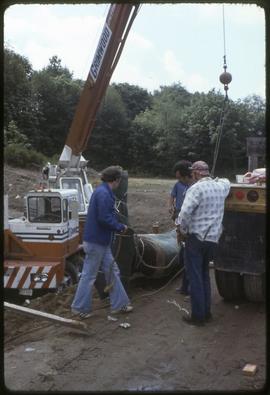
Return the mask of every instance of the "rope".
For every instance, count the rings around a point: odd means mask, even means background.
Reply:
[[[135,268],[138,269],[140,264],[141,264],[150,269],[159,270],[165,270],[171,267],[178,255],[178,253],[173,257],[167,265],[163,266],[155,266],[147,264],[143,258],[143,257],[145,250],[145,245],[141,237],[140,237],[135,233],[131,235],[121,234],[116,233],[122,238],[128,237],[132,237],[134,240],[134,244],[136,255]],[[124,218],[127,219],[127,218],[124,214],[120,213],[119,208],[122,203],[125,206],[127,206],[127,203],[121,199],[116,198],[116,209],[118,213],[119,216]],[[145,296],[149,296],[158,292],[164,288],[175,278],[182,272],[184,268],[183,268],[175,274],[169,281],[168,283],[167,283],[157,291],[156,290],[154,293],[146,294],[139,297]],[[139,247],[139,243],[141,243],[142,248],[142,252],[140,254]],[[117,256],[120,250],[120,247],[118,246],[117,252],[116,256]],[[152,244],[155,250],[155,245],[153,242]],[[112,285],[114,284],[110,284],[110,289]],[[150,240],[148,244],[151,244]]]
[[[174,276],[170,278],[168,282],[163,285],[163,286],[156,290],[152,292],[149,292],[145,294],[140,295],[132,299],[132,302],[141,298],[145,297],[149,297],[154,295],[158,293],[164,289],[177,277],[181,274],[184,269],[184,267],[177,272]],[[110,306],[109,302],[102,306],[97,308],[93,311],[104,309]]]
[[[122,242],[121,236],[118,244],[117,249],[115,256],[110,264],[109,274],[108,276],[108,280],[112,282],[108,284],[107,284],[104,289],[105,294],[106,293],[110,291],[114,284],[114,281],[111,281],[111,277],[113,268],[114,262],[116,262],[116,260],[119,254]]]
[[[175,259],[178,255],[178,253],[174,256],[168,264],[164,266],[153,266],[148,264],[144,261],[143,256],[145,248],[143,240],[136,235],[135,238],[136,242],[139,238],[140,243],[141,242],[143,249],[143,251],[141,255],[138,248],[138,243],[135,242],[135,249],[137,254],[139,258],[139,263],[137,264],[136,262],[136,265],[137,269],[140,263],[141,265],[141,263],[145,266],[151,269],[160,269],[164,270],[169,268],[172,264]],[[153,246],[155,244],[153,243],[152,243]],[[151,244],[151,242],[149,243]]]
[[[214,154],[213,163],[211,173],[212,178],[214,175],[216,164],[219,152],[220,143],[223,131],[225,115],[226,105],[228,102],[227,94],[224,99],[221,111],[219,124],[218,129],[218,133],[215,147]]]
[[[223,38],[224,54],[224,65],[226,65],[226,44],[225,29],[225,17],[224,4],[222,5],[223,21]]]
[[[177,276],[181,274],[184,269],[184,267],[182,268],[171,278],[170,279],[167,283],[157,290],[156,291],[141,295],[140,295],[137,297],[133,299],[133,301],[143,297],[151,296],[156,294],[168,286]]]
[[[222,136],[224,124],[226,105],[228,102],[228,97],[227,93],[228,89],[228,85],[226,84],[224,85],[225,95],[220,115],[220,119],[219,123],[218,130],[217,138],[214,152],[212,169],[211,171],[211,175],[213,178],[214,174],[217,160],[219,152],[221,138]],[[223,46],[224,50],[223,63],[224,72],[226,72],[227,67],[226,60],[226,44],[225,23],[225,17],[224,4],[222,5],[223,23]]]
[[[151,269],[160,270],[158,269],[164,270],[169,268],[172,264],[178,255],[178,253],[176,254],[166,266],[153,266],[146,263],[143,258],[145,248],[143,240],[136,234],[135,233],[132,235],[118,234],[122,237],[133,237],[134,239],[134,244],[137,258],[135,264],[136,269],[138,269],[139,265],[142,264],[146,267]],[[120,199],[117,199],[116,204],[116,209],[118,213],[119,216],[125,219],[127,219],[127,217],[119,211],[119,208],[120,204],[127,206],[126,202]],[[142,246],[142,253],[140,253],[138,246],[138,239]],[[153,242],[152,244],[155,250],[155,245]],[[151,244],[151,243],[149,240],[149,244]]]

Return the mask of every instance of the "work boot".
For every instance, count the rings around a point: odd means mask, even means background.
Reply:
[[[209,314],[206,314],[205,321],[207,322],[211,322],[213,319],[213,317],[211,313],[207,313]]]
[[[187,315],[185,316],[184,317],[183,315],[182,320],[185,322],[191,325],[200,326],[204,326],[204,322],[203,320],[199,320],[194,318]]]
[[[129,305],[124,306],[121,308],[117,310],[113,310],[112,309],[111,314],[124,313],[128,313],[132,311],[133,311],[133,306],[129,304]]]

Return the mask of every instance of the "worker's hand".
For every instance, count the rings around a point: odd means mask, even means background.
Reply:
[[[124,228],[123,232],[120,233],[120,235],[132,237],[133,236],[135,232],[134,231],[131,227],[125,225],[125,230]]]
[[[122,225],[124,225],[124,229],[119,233],[124,234],[127,232],[128,226],[124,224]]]
[[[182,233],[181,232],[179,227],[178,225],[176,229],[177,241],[178,245],[179,245],[183,242],[185,242],[186,238],[186,234]]]

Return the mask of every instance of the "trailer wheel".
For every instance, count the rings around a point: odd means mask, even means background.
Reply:
[[[77,283],[79,279],[79,274],[77,269],[75,265],[70,261],[66,261],[65,267],[64,274],[65,279],[64,280],[65,286],[69,286],[73,285]]]
[[[236,301],[244,299],[245,294],[244,293],[243,280],[242,276],[238,273],[224,271],[215,269],[215,277],[218,290],[221,297],[226,301],[233,302],[231,301]]]
[[[244,291],[247,299],[252,302],[263,302],[265,299],[265,288],[264,275],[259,275],[245,274],[244,277]]]

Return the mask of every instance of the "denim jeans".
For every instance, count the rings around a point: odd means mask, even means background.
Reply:
[[[191,312],[192,319],[203,320],[211,313],[211,288],[209,272],[209,263],[213,258],[217,244],[209,241],[201,241],[193,234],[189,234],[185,243],[185,263],[189,280],[190,286]]]
[[[90,313],[92,306],[92,289],[99,270],[104,272],[107,285],[108,284],[114,284],[109,293],[111,308],[113,310],[117,310],[130,303],[130,301],[122,284],[120,278],[120,271],[113,257],[110,246],[104,246],[93,243],[84,242],[83,245],[85,256],[82,272],[75,296],[71,306],[71,308],[83,313]]]

